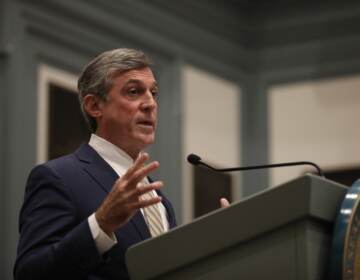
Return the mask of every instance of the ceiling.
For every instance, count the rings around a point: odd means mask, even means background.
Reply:
[[[274,0],[270,1],[262,0],[229,0],[225,1],[213,0],[199,0],[195,1],[189,0],[178,1],[156,0],[149,1],[143,0],[147,4],[163,11],[182,21],[212,33],[225,40],[241,45],[246,48],[257,49],[270,48],[286,44],[295,44],[299,41],[303,42],[334,37],[348,36],[358,31],[360,24],[360,2],[355,0],[341,1],[317,0]]]

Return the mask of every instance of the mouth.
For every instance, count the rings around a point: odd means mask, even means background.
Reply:
[[[141,126],[147,128],[151,128],[152,130],[155,126],[154,122],[150,120],[141,120],[136,123]]]

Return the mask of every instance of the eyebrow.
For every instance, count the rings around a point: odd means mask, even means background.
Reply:
[[[139,79],[131,79],[129,80],[124,84],[127,85],[131,83],[139,83],[137,84],[143,83],[143,81]],[[154,81],[153,85],[152,86],[158,87],[158,85],[157,81]]]

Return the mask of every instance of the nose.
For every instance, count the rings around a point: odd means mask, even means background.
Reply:
[[[157,105],[157,101],[156,98],[151,91],[148,90],[144,96],[144,97],[141,103],[141,108],[142,110],[146,110],[148,111],[156,109]]]

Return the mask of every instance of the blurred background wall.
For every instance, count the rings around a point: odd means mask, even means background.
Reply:
[[[161,167],[155,176],[163,179],[166,184],[165,192],[174,203],[179,223],[190,222],[195,216],[196,200],[194,190],[209,174],[199,174],[184,161],[189,152],[197,153],[214,165],[221,166],[246,165],[298,160],[313,160],[320,164],[332,178],[348,182],[360,176],[360,154],[357,144],[359,138],[360,82],[360,3],[356,1],[244,0],[232,1],[202,0],[195,1],[141,0],[93,0],[89,1],[75,0],[0,0],[0,245],[0,279],[11,279],[18,235],[17,219],[23,196],[26,177],[33,166],[54,156],[73,149],[88,136],[76,109],[76,80],[81,69],[93,56],[105,50],[121,47],[140,48],[155,60],[155,71],[160,84],[159,126],[156,144],[150,150],[152,158],[160,160]],[[288,170],[247,172],[236,176],[214,178],[215,185],[208,186],[209,192],[218,186],[233,200],[238,200],[312,170],[301,168]],[[229,183],[226,189],[221,182]]]

